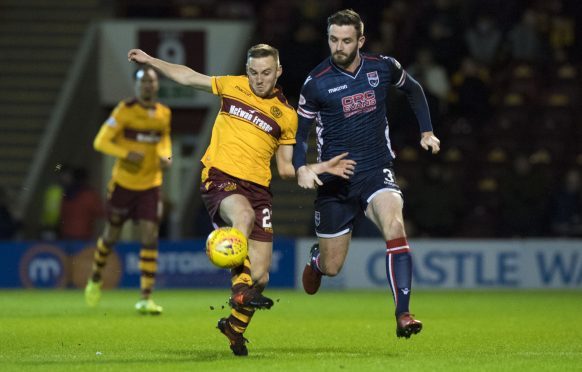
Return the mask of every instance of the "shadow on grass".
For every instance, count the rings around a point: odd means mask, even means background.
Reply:
[[[336,357],[347,358],[367,358],[372,357],[376,358],[380,355],[377,350],[359,351],[349,347],[308,347],[304,346],[274,347],[255,347],[251,344],[248,344],[249,352],[248,358],[255,359],[283,359],[287,358],[292,359],[298,357],[311,357],[332,358]],[[225,344],[224,349],[216,350],[214,354],[210,351],[176,350],[166,350],[166,353],[174,355],[182,359],[186,359],[203,361],[222,360],[226,357],[233,356]],[[380,353],[385,357],[398,357],[402,355],[394,352],[385,351],[385,353]],[[214,358],[202,358],[201,355],[214,355]]]
[[[237,359],[225,345],[224,349],[216,350],[200,350],[184,349],[180,350],[172,349],[160,351],[149,357],[141,357],[124,358],[120,355],[104,355],[79,358],[78,355],[73,359],[50,360],[20,361],[13,365],[43,366],[88,364],[99,365],[116,365],[149,364],[153,366],[162,366],[167,363],[173,364],[180,363],[227,361],[231,358]],[[293,359],[298,357],[323,358],[327,359],[331,358],[356,359],[377,358],[379,355],[377,351],[356,351],[352,348],[346,347],[274,347],[263,347],[253,348],[249,344],[249,359],[273,360],[278,359]],[[399,356],[396,352],[386,352],[381,356],[390,358]]]
[[[319,358],[332,358],[336,357],[341,358],[368,358],[372,357],[377,358],[379,355],[378,350],[371,350],[363,351],[355,349],[352,347],[338,347],[332,346],[310,347],[295,346],[285,347],[264,347],[251,350],[251,346],[249,346],[249,353],[255,352],[259,355],[266,357],[270,357],[272,355],[275,357],[284,357],[285,355],[294,356],[309,356]],[[401,354],[389,351],[381,352],[382,357],[400,357]]]
[[[147,357],[132,357],[126,353],[127,357],[119,354],[115,355],[108,353],[99,356],[85,357],[80,358],[78,355],[70,359],[64,358],[60,360],[50,360],[20,361],[13,364],[26,365],[71,365],[80,364],[111,365],[120,364],[124,365],[139,364],[143,364],[162,365],[168,363],[208,362],[222,360],[231,353],[229,349],[223,350],[172,350],[174,349],[157,352]]]

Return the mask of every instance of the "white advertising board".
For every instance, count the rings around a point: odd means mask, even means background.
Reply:
[[[202,73],[209,75],[234,75],[244,73],[245,54],[250,45],[252,25],[249,21],[133,21],[116,20],[103,22],[100,26],[99,67],[100,98],[103,105],[115,106],[119,101],[133,94],[133,73],[137,66],[127,61],[127,52],[133,48],[142,48],[146,53],[173,63],[186,65]],[[159,99],[173,108],[204,107],[216,99],[213,95],[178,85],[163,77],[160,81]]]
[[[559,288],[582,289],[582,240],[565,240],[410,240],[413,256],[413,288],[474,289],[540,289]],[[353,239],[344,267],[339,275],[333,278],[324,278],[322,288],[357,289],[388,288],[385,265],[385,243],[377,239]],[[309,248],[316,240],[300,239],[297,243],[297,287],[301,288],[301,274],[308,255]]]

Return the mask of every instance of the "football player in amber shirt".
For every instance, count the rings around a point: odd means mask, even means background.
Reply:
[[[271,158],[275,155],[278,173],[283,179],[295,178],[295,171],[291,162],[297,127],[297,116],[295,111],[287,102],[276,82],[282,72],[277,49],[265,44],[259,44],[250,48],[247,53],[246,76],[207,76],[182,65],[172,64],[153,57],[138,49],[131,49],[128,54],[128,60],[151,66],[176,82],[218,95],[221,99],[222,106],[215,121],[209,147],[201,160],[203,164],[201,190],[202,198],[215,226],[232,226],[240,230],[248,238],[249,256],[241,266],[232,270],[232,294],[229,302],[232,307],[230,317],[219,319],[218,328],[229,340],[231,349],[236,356],[244,356],[248,354],[243,334],[257,308],[270,308],[273,304],[272,300],[261,294],[268,282],[268,273],[272,255],[271,194],[269,188],[271,178],[270,165]],[[310,164],[308,169],[316,174],[328,172],[348,179],[354,168],[354,162],[342,160],[348,153],[339,155],[325,163]]]
[[[135,306],[137,311],[143,314],[161,314],[163,309],[152,300],[151,296],[157,270],[159,220],[161,213],[160,189],[162,182],[162,169],[169,167],[171,163],[171,145],[170,132],[171,110],[157,101],[158,77],[154,69],[146,66],[137,71],[135,77],[136,97],[120,102],[102,126],[94,141],[94,146],[96,150],[116,158],[108,188],[107,212],[108,218],[102,235],[98,240],[94,258],[92,273],[85,290],[86,303],[90,306],[96,306],[101,297],[102,273],[108,255],[119,238],[124,222],[130,219],[138,222],[141,244],[139,267],[141,272],[141,298]]]

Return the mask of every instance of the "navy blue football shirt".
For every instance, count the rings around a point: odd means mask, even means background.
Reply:
[[[356,173],[383,166],[394,159],[395,155],[391,148],[387,115],[387,98],[389,86],[393,85],[405,92],[420,125],[420,132],[433,131],[427,102],[421,87],[402,67],[394,58],[378,54],[360,53],[361,61],[354,74],[342,69],[334,64],[331,58],[324,60],[308,76],[302,88],[297,112],[299,117],[297,140],[293,156],[293,163],[296,169],[306,164],[307,138],[314,119],[316,126],[318,161],[325,161],[344,152],[349,152],[348,158],[356,161]]]

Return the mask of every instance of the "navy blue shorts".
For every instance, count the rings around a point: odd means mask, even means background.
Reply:
[[[383,167],[356,174],[349,181],[336,177],[320,186],[317,190],[317,197],[315,201],[315,223],[317,236],[323,238],[331,238],[343,235],[351,231],[353,227],[353,221],[359,213],[365,212],[372,199],[379,193],[388,191],[399,193],[402,197],[402,192],[396,182],[392,165],[388,164]]]

